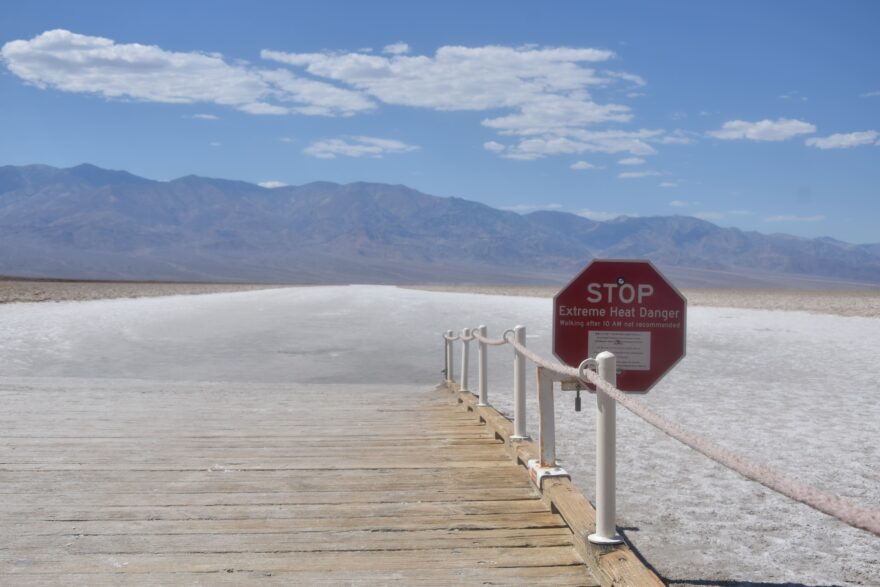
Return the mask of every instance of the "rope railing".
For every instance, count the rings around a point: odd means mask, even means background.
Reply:
[[[641,402],[621,391],[591,368],[597,363],[595,359],[584,360],[577,369],[540,356],[525,345],[524,327],[516,327],[523,330],[518,341],[517,334],[513,329],[506,330],[500,339],[489,339],[475,332],[469,339],[475,339],[482,344],[496,346],[510,343],[518,357],[525,357],[538,366],[559,376],[576,379],[581,382],[593,384],[599,393],[603,394],[657,429],[703,455],[743,476],[785,496],[833,517],[846,524],[880,536],[880,511],[865,508],[837,495],[792,478],[755,462],[740,454],[725,448],[706,437],[691,431],[657,413]],[[515,376],[515,395],[522,392],[523,382]],[[460,337],[450,337],[450,330],[444,336],[451,352],[452,341]],[[521,423],[515,421],[515,428],[525,430],[523,413]],[[447,381],[452,382],[451,364],[447,364]],[[480,360],[481,380],[485,373],[484,361]],[[481,401],[487,394],[487,389],[481,389]],[[556,442],[542,437],[541,442]],[[541,415],[542,423],[549,416]],[[515,402],[520,403],[521,399],[515,397]]]
[[[501,338],[497,339],[493,339],[480,336],[479,333],[474,331],[474,338],[479,342],[491,346],[501,346],[509,343],[509,341],[504,338],[508,333],[514,334],[512,329],[508,329]]]

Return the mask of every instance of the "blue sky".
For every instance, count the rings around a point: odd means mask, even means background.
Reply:
[[[880,242],[880,2],[542,2],[321,2],[78,2],[7,1],[0,6],[0,164],[43,163],[65,167],[85,162],[166,181],[186,174],[298,185],[315,180],[402,183],[432,194],[461,197],[512,210],[559,209],[594,218],[683,214],[749,230],[832,237],[851,242]]]

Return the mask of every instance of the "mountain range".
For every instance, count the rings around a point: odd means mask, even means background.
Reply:
[[[788,285],[818,287],[880,283],[880,244],[856,245],[829,238],[812,239],[723,228],[706,221],[686,216],[622,217],[603,223],[560,211],[538,211],[523,215],[459,198],[431,196],[402,185],[319,182],[268,189],[246,182],[189,176],[160,182],[87,164],[64,169],[42,165],[0,166],[0,274],[52,278],[302,283],[561,283],[594,258],[650,258],[681,285]]]

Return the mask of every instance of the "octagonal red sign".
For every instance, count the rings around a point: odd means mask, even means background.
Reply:
[[[594,260],[554,297],[553,352],[564,363],[577,368],[585,358],[595,358],[602,350],[615,353],[618,369],[617,388],[630,392],[646,392],[685,356],[686,320],[686,298],[648,261],[616,260]]]

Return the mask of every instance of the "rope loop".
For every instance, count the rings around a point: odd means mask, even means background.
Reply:
[[[584,383],[593,383],[590,379],[591,375],[598,369],[598,361],[594,358],[588,358],[581,362],[578,368],[578,374],[577,378]]]

